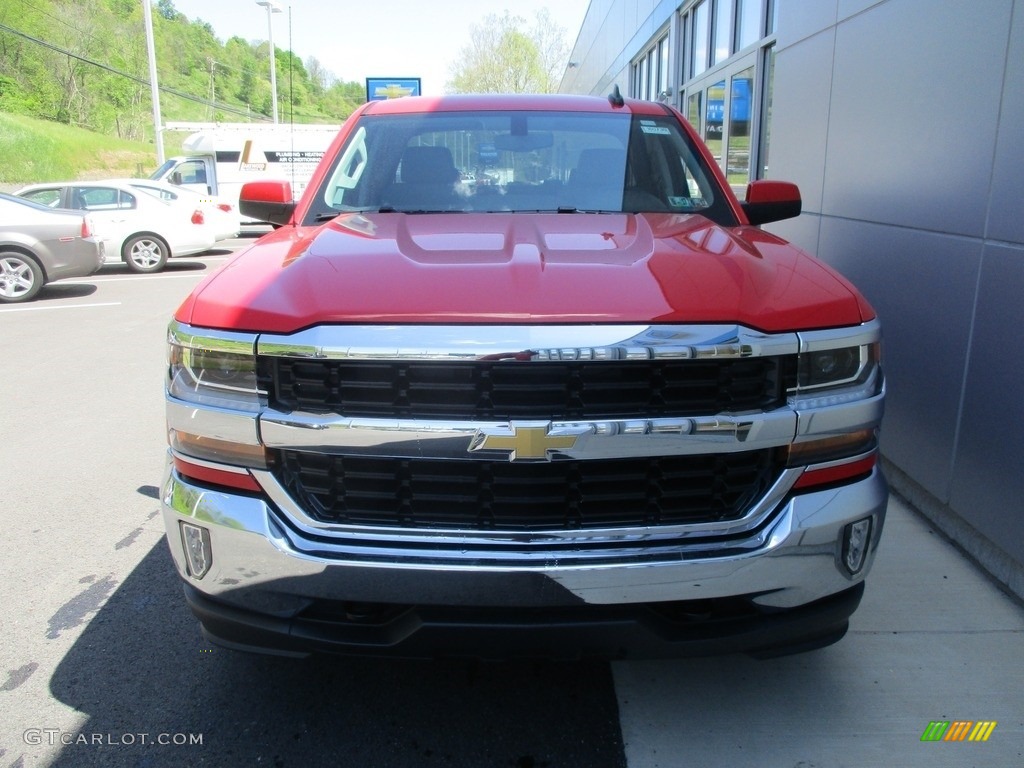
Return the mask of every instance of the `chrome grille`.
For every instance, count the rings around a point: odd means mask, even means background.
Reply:
[[[313,519],[325,523],[430,529],[537,531],[694,524],[735,520],[770,487],[781,471],[775,450],[722,454],[634,459],[524,463],[461,460],[455,461],[342,456],[284,450],[276,452],[274,475]]]

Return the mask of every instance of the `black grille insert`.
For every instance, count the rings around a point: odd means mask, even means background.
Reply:
[[[785,404],[785,357],[760,357],[732,360],[577,361],[573,362],[308,360],[293,358],[263,358],[261,370],[273,407],[286,412],[336,413],[345,416],[485,419],[578,418],[692,416],[775,408]]]
[[[748,507],[765,493],[782,469],[773,450],[695,456],[527,463],[336,456],[287,450],[277,452],[274,475],[312,518],[327,523],[432,529],[539,531],[686,524],[729,521],[742,517]]]

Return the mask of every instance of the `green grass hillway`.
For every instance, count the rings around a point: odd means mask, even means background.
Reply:
[[[25,184],[47,181],[146,176],[158,167],[154,143],[132,142],[51,121],[0,112],[0,189],[10,190]],[[174,132],[165,134],[165,152],[168,156],[180,151],[180,142],[187,134]]]

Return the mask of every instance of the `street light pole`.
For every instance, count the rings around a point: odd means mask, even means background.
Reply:
[[[154,126],[154,135],[158,167],[164,164],[163,128],[162,124],[159,93],[151,12],[150,0],[142,0],[146,39],[147,43],[148,61],[150,80],[152,107]]]
[[[266,8],[268,23],[268,38],[270,53],[270,68],[271,80],[273,123],[278,124],[278,105],[276,79],[275,46],[274,48],[272,29],[272,13],[283,13],[282,8],[273,0],[256,0],[256,4]]]

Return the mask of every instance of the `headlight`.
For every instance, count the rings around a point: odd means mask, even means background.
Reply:
[[[801,334],[801,351],[799,355],[796,376],[789,389],[790,404],[799,409],[818,408],[845,404],[874,397],[883,391],[883,380],[880,363],[880,332],[877,322],[863,327]]]
[[[168,392],[175,398],[200,405],[252,412],[258,412],[266,403],[266,392],[259,388],[256,377],[255,335],[210,331],[199,334],[176,322],[171,324],[168,333]]]
[[[866,346],[824,350],[813,352],[803,356],[799,370],[799,387],[804,390],[836,385],[855,381],[867,363],[869,357]]]

